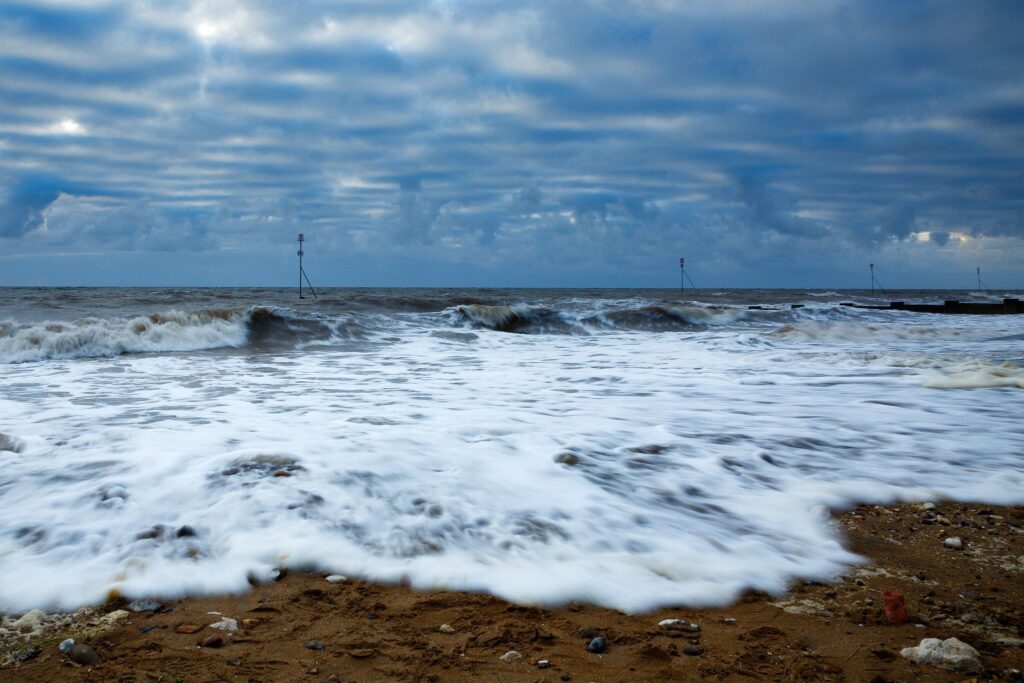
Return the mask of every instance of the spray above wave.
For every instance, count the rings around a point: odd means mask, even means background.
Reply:
[[[72,322],[50,322],[26,324],[9,321],[0,321],[0,363],[12,363],[62,359],[106,357],[130,353],[184,352],[246,347],[268,349],[330,339],[343,331],[351,336],[358,331],[351,325],[338,322],[333,324],[313,319],[293,317],[283,311],[257,307],[249,308],[200,310],[191,312],[171,311],[144,316],[108,319],[91,317]]]

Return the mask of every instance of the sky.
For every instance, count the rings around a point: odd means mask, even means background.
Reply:
[[[465,286],[672,287],[679,283],[678,258],[685,255],[688,275],[701,287],[869,287],[869,262],[886,288],[973,288],[977,266],[992,289],[1024,288],[1024,3],[1017,0],[332,0],[131,0],[5,0],[0,5],[0,285],[292,285],[296,276],[296,234],[305,233],[306,269],[315,286]]]

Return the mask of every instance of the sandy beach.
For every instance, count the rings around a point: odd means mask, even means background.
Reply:
[[[1024,508],[941,503],[932,511],[921,505],[861,506],[834,516],[850,548],[867,559],[834,583],[796,583],[785,597],[751,594],[723,609],[671,609],[635,616],[576,603],[552,610],[516,605],[485,595],[437,591],[428,592],[293,572],[242,595],[196,598],[140,606],[121,599],[65,617],[50,615],[40,630],[27,636],[4,633],[2,681],[525,681],[906,681],[1020,680],[1024,662]],[[908,661],[900,652],[926,638],[957,638],[975,649],[982,668],[956,671]],[[95,649],[98,660],[81,666],[60,653],[59,643],[70,636]],[[904,597],[908,619],[900,624],[886,618],[883,595],[894,588]],[[593,654],[586,648],[596,636],[606,639],[606,651]],[[238,622],[235,632],[211,626],[226,619]],[[944,544],[952,536],[961,540],[960,550]]]

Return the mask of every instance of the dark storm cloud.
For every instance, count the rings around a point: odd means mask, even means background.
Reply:
[[[163,253],[214,250],[223,259],[286,264],[295,232],[305,231],[312,252],[383,273],[400,263],[405,284],[461,282],[455,274],[486,284],[672,284],[674,255],[683,254],[717,284],[806,284],[825,272],[841,280],[868,260],[898,264],[910,284],[947,285],[942,275],[981,262],[1008,282],[1022,275],[1024,232],[1024,9],[1016,2],[797,2],[790,0],[595,0],[561,3],[446,0],[261,2],[188,0],[127,2],[41,1],[0,5],[0,238],[6,242],[8,273],[17,273],[17,258],[92,252],[97,248]]]

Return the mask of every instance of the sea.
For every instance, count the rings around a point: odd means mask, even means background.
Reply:
[[[484,591],[521,604],[557,605],[575,600],[637,613],[669,605],[726,605],[748,589],[779,593],[795,578],[829,580],[861,560],[843,545],[828,511],[858,504],[951,499],[1002,504],[1024,504],[1024,315],[947,315],[853,308],[842,303],[997,301],[1021,292],[758,290],[327,289],[299,300],[296,289],[205,288],[95,289],[1,288],[0,299],[0,610],[71,609],[115,595],[169,597],[244,591],[287,567],[432,588]]]

